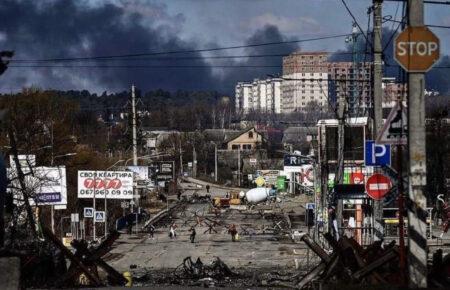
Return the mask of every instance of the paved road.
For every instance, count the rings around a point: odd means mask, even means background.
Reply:
[[[229,267],[242,268],[270,268],[274,267],[293,268],[295,264],[294,259],[299,258],[304,262],[306,253],[304,244],[294,244],[287,238],[281,241],[276,241],[273,235],[269,234],[270,230],[274,223],[269,220],[265,220],[259,215],[246,215],[233,210],[223,213],[221,218],[217,218],[212,214],[208,214],[209,204],[190,204],[185,211],[176,214],[175,222],[178,226],[177,233],[177,238],[173,239],[168,238],[168,226],[157,228],[155,238],[151,239],[146,235],[135,236],[123,235],[115,244],[109,263],[119,271],[128,271],[131,264],[152,269],[174,268],[181,264],[184,258],[190,256],[194,259],[200,257],[204,263],[210,263],[216,257],[220,257]],[[196,227],[197,236],[194,244],[189,242],[189,230],[197,221],[193,212],[208,219],[206,223],[210,223],[214,220],[224,222],[215,228],[217,232],[207,233],[208,226],[204,223]],[[232,242],[226,226],[232,223],[236,224],[239,230],[247,229],[252,235],[241,235],[240,242]],[[269,229],[263,234],[263,228]]]
[[[244,188],[227,187],[210,183],[197,179],[189,177],[185,177],[183,181],[179,184],[182,189],[188,194],[193,194],[191,193],[197,192],[197,194],[207,194],[206,188],[206,184],[210,186],[210,193],[212,197],[221,196],[225,196],[227,192],[234,191],[243,191],[245,192],[249,190]]]

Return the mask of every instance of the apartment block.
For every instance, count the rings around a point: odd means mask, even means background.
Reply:
[[[329,96],[330,102],[335,103],[339,97],[343,97],[347,100],[349,112],[351,116],[359,116],[365,114],[368,109],[372,107],[371,96],[372,90],[371,86],[372,76],[372,63],[368,62],[364,62],[358,63],[356,67],[355,67],[353,62],[329,62],[328,65],[330,95]]]
[[[328,53],[324,52],[296,52],[283,58],[283,77],[284,81],[282,85],[282,91],[281,112],[288,113],[305,110],[312,106],[316,106],[320,109],[325,109],[328,105]]]
[[[236,112],[247,113],[253,111],[281,114],[281,90],[282,78],[269,78],[264,80],[256,79],[252,82],[240,82],[236,85],[235,92],[235,96]]]
[[[288,113],[303,110],[308,107],[308,103],[312,102],[323,109],[327,107],[330,103],[335,103],[340,96],[345,97],[349,105],[349,111],[355,116],[366,111],[370,105],[372,71],[370,62],[358,63],[356,68],[352,62],[328,62],[328,52],[296,52],[283,58],[283,78],[287,80],[283,83],[282,98],[282,112]]]

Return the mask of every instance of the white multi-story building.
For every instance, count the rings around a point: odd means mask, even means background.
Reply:
[[[235,92],[235,104],[236,112],[242,112],[240,111],[247,112],[253,108],[253,93],[252,91],[253,87],[251,83],[240,82],[236,85]]]
[[[235,96],[236,112],[247,113],[251,111],[256,111],[268,113],[281,113],[281,88],[282,78],[270,78],[263,80],[256,79],[252,82],[240,82],[236,85],[235,92]]]
[[[328,73],[322,72],[310,72],[308,73],[295,73],[283,76],[285,79],[282,86],[282,95],[281,112],[288,113],[304,110],[312,105],[322,108],[327,107],[328,103]]]
[[[284,81],[281,90],[282,91],[281,108],[281,113],[288,113],[305,110],[309,106],[313,104],[321,109],[328,106],[328,74],[327,63],[328,53],[324,52],[296,52],[283,58],[283,77]]]

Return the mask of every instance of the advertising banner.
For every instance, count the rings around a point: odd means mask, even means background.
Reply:
[[[148,166],[127,166],[126,169],[127,171],[131,171],[135,173],[134,178],[135,176],[135,181],[138,180],[145,180],[149,179],[149,171]]]
[[[257,170],[256,173],[256,178],[260,177],[264,178],[265,182],[265,184],[270,186],[272,185],[276,185],[277,183],[277,179],[280,174],[280,171],[278,170]]]
[[[133,177],[134,173],[129,171],[78,171],[78,198],[93,198],[95,193],[95,198],[105,198],[105,194],[107,199],[133,199]]]
[[[300,183],[304,186],[313,187],[314,185],[314,170],[313,165],[302,165],[300,168]]]
[[[157,180],[173,180],[174,178],[174,170],[175,170],[173,161],[164,161],[159,163],[159,171],[157,174]]]
[[[283,169],[286,173],[290,173],[294,172],[295,173],[302,172],[302,166],[306,165],[311,164],[311,160],[302,156],[294,155],[285,155],[284,158],[284,169]]]
[[[30,168],[32,168],[36,167],[36,155],[17,155],[18,160],[21,168],[23,172],[29,172],[30,170]],[[12,155],[9,156],[10,162],[10,166],[12,169],[16,169],[16,164]]]
[[[24,178],[26,187],[31,196],[30,196],[29,201],[31,205],[67,205],[67,194],[66,171],[66,167],[60,166],[62,167],[34,167],[32,175],[30,171]],[[9,190],[13,192],[17,204],[23,202],[23,197],[20,190],[19,191],[20,185],[17,176],[16,170],[10,168],[6,171],[8,172],[8,177],[11,181]]]

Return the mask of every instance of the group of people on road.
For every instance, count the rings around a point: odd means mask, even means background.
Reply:
[[[228,228],[228,233],[230,234],[232,242],[235,242],[239,240],[239,237],[237,229],[235,224],[231,224]],[[177,225],[174,223],[172,223],[169,228],[169,232],[168,235],[170,239],[176,239],[177,235],[176,228],[177,230]],[[195,226],[192,226],[189,230],[190,234],[189,236],[189,240],[191,243],[195,243],[196,233],[197,235],[196,231]],[[148,227],[148,231],[149,237],[150,239],[154,239],[155,227],[154,225],[150,224]]]

